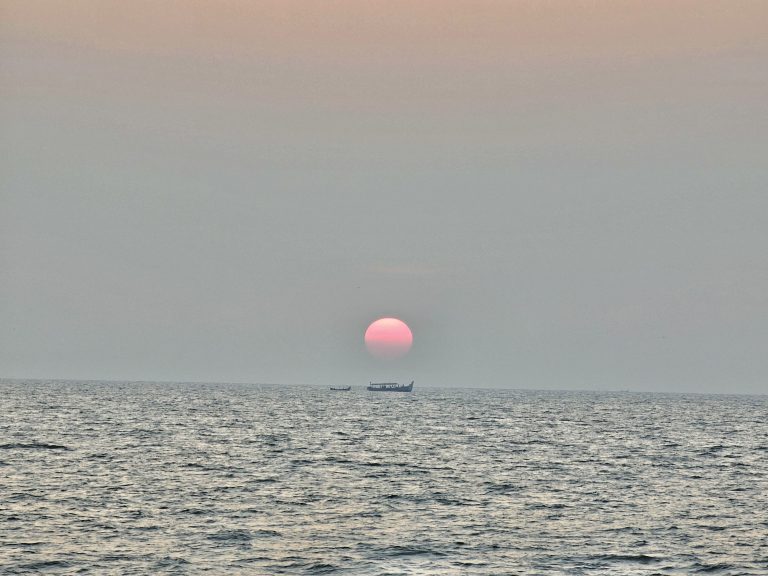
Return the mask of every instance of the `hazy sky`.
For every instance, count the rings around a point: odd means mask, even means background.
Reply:
[[[372,379],[415,379],[419,385],[759,392],[768,391],[768,2],[733,0],[520,0],[30,1],[0,0],[0,116],[0,377],[19,377],[362,384]],[[414,348],[404,360],[386,362],[369,357],[361,339],[369,322],[384,314],[400,317],[413,328]]]

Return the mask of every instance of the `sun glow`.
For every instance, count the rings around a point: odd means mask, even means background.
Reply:
[[[409,327],[402,321],[396,318],[390,318],[389,317],[379,319],[372,323],[366,330],[364,339],[368,351],[374,356],[381,358],[396,358],[405,355],[411,348],[413,341],[412,333]]]

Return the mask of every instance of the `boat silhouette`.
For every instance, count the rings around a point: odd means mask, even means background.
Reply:
[[[402,384],[389,382],[383,383],[375,383],[369,382],[367,389],[368,391],[385,392],[411,392],[413,388],[414,382],[412,380],[410,384]]]

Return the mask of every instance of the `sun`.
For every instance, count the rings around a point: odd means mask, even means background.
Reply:
[[[389,317],[385,317],[377,320],[370,324],[365,332],[364,341],[369,352],[375,357],[388,359],[400,357],[408,353],[413,343],[413,335],[407,324],[400,319]]]

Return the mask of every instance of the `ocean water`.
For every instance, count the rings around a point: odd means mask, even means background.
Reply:
[[[0,382],[0,574],[349,574],[372,575],[601,574],[768,574],[768,397],[427,389],[417,385],[413,394],[332,392],[324,388],[181,384],[37,382]]]

